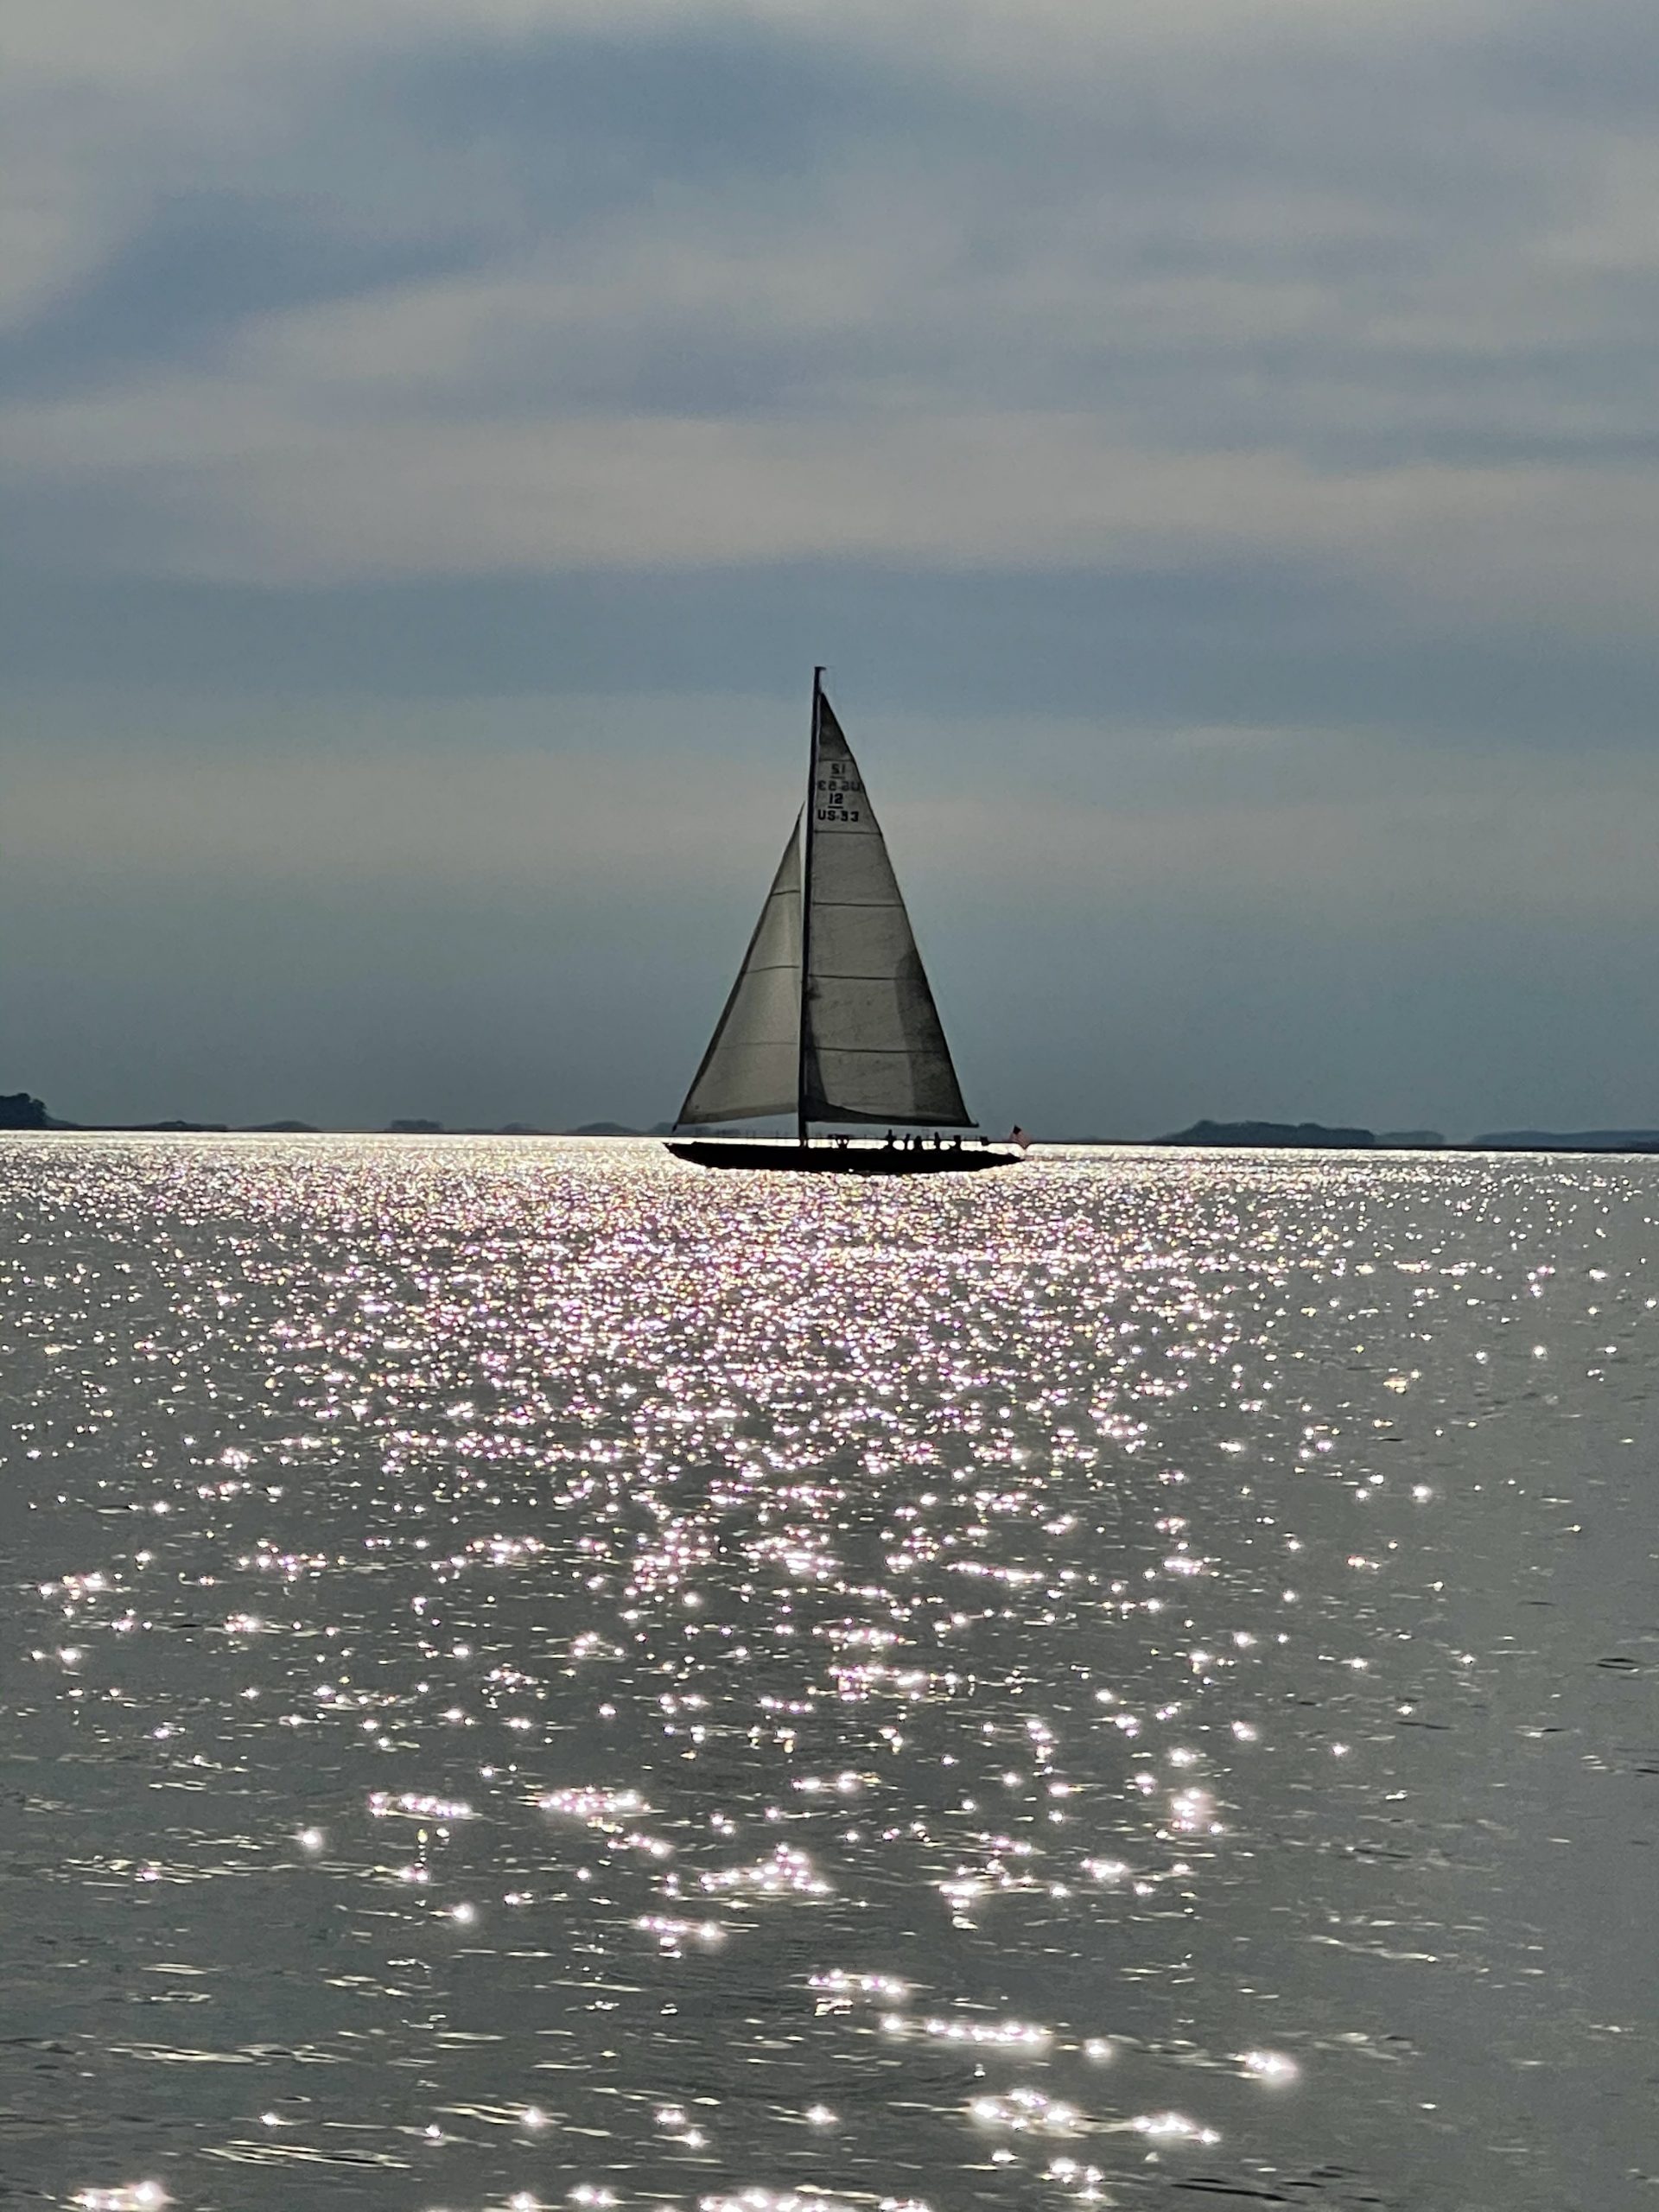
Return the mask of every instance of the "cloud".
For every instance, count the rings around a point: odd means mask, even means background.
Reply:
[[[7,866],[35,884],[181,881],[308,888],[418,884],[433,898],[518,895],[606,908],[648,880],[655,906],[679,897],[754,905],[799,799],[804,702],[708,694],[666,710],[657,695],[564,695],[385,705],[348,698],[312,702],[302,742],[283,710],[225,697],[152,703],[141,742],[96,738],[118,703],[98,693],[17,715],[7,777]],[[1393,915],[1479,918],[1524,902],[1531,918],[1612,917],[1656,906],[1649,824],[1659,806],[1659,766],[1647,753],[1605,747],[1517,769],[1498,745],[1448,755],[1432,741],[1382,743],[1340,728],[1136,727],[1112,718],[887,712],[855,718],[874,793],[896,855],[925,903],[971,895],[1014,912],[1039,893],[1049,908],[1158,909],[1193,899],[1291,918],[1313,909],[1379,924]],[[718,776],[686,771],[702,757],[719,759]]]
[[[1403,599],[1600,622],[1641,615],[1659,542],[1652,469],[1433,465],[1338,470],[1273,450],[1160,451],[1122,442],[1090,416],[1001,414],[761,421],[635,416],[452,423],[439,435],[425,418],[322,423],[296,418],[274,397],[181,381],[91,401],[15,407],[0,415],[0,463],[15,479],[121,492],[151,509],[143,562],[154,573],[268,582],[502,574],[575,568],[729,567],[812,558],[971,569],[990,566],[1141,568],[1219,557],[1320,557],[1372,575]]]
[[[725,884],[747,836],[758,871],[771,865],[798,796],[778,742],[778,717],[766,702],[706,698],[669,728],[658,702],[625,699],[461,700],[390,713],[362,702],[318,702],[301,743],[284,717],[228,701],[188,702],[154,720],[140,743],[112,747],[87,734],[117,703],[81,694],[73,709],[18,713],[8,763],[6,844],[10,870],[35,884],[136,882],[284,887],[296,897],[315,886],[419,885],[433,899],[526,887],[551,900],[605,899],[615,884],[648,876],[660,894]],[[685,776],[679,752],[695,727],[730,753],[747,741],[758,769],[737,799],[722,783]]]
[[[20,0],[10,98],[26,115],[11,316],[25,325],[78,306],[51,372],[0,407],[0,472],[16,494],[60,502],[54,559],[269,582],[823,560],[963,569],[1298,560],[1332,563],[1393,601],[1626,627],[1643,617],[1653,490],[1640,207],[1659,142],[1630,118],[1586,116],[1586,87],[1552,114],[1520,65],[1559,36],[1549,10],[1223,3],[1124,10],[967,0],[946,42],[920,6],[575,5],[575,0],[341,0],[332,8],[174,4],[83,21]],[[180,205],[192,208],[189,258],[137,262],[185,351],[160,363],[114,252],[177,236]],[[308,232],[309,256],[272,245]]]
[[[341,1033],[395,998],[414,1038],[448,1036],[518,912],[563,899],[565,966],[524,952],[501,993],[577,1018],[634,994],[641,1090],[674,1088],[652,1060],[717,941],[743,930],[793,791],[802,671],[839,657],[906,870],[958,972],[986,1052],[1034,1006],[1085,1072],[1052,1069],[1052,1095],[1085,1102],[1108,1047],[1077,1042],[1135,1021],[1147,1127],[1229,1103],[1202,1068],[1328,1067],[1333,1091],[1308,1109],[1370,1113],[1358,1074],[1395,1081],[1400,1118],[1423,1118],[1442,1079],[1477,1120],[1523,1117],[1557,1020],[1637,1088],[1651,1076],[1629,986],[1653,935],[1644,834],[1659,796],[1642,760],[1659,672],[1646,585],[1659,554],[1652,379],[1659,37],[1632,0],[13,0],[0,27],[0,470],[13,571],[0,602],[6,675],[10,931],[37,931],[36,1006],[92,1082],[99,1041],[79,1011],[118,938],[124,990],[145,976],[137,1053],[188,960],[176,1027],[283,984],[269,947],[296,931],[318,976],[357,948]],[[1512,1105],[1479,1102],[1471,1034],[1512,1070]],[[315,1019],[290,992],[291,1049],[315,1051]],[[453,996],[422,996],[448,960]]]

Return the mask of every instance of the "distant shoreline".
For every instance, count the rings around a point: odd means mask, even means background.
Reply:
[[[1466,1140],[1451,1140],[1431,1129],[1377,1133],[1355,1125],[1204,1121],[1171,1135],[1151,1137],[1058,1137],[1036,1142],[1094,1149],[1250,1151],[1313,1150],[1344,1154],[1417,1152],[1460,1154],[1634,1157],[1659,1154],[1659,1129],[1491,1132]],[[302,1135],[374,1137],[477,1137],[660,1139],[671,1134],[673,1124],[661,1123],[643,1129],[607,1121],[560,1129],[519,1123],[450,1128],[432,1120],[396,1119],[381,1128],[327,1128],[292,1119],[245,1126],[174,1119],[139,1124],[77,1123],[51,1116],[42,1101],[27,1093],[0,1095],[0,1134],[101,1135]]]
[[[1529,1129],[1487,1132],[1463,1141],[1448,1140],[1436,1130],[1421,1129],[1377,1132],[1355,1126],[1246,1122],[1227,1122],[1201,1121],[1183,1130],[1152,1141],[1167,1147],[1220,1149],[1319,1149],[1345,1151],[1387,1151],[1612,1155],[1659,1154],[1659,1129],[1600,1129],[1568,1132]]]

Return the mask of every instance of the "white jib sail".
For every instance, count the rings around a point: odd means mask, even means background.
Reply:
[[[810,1119],[956,1126],[970,1122],[885,842],[845,737],[826,701],[821,703],[817,775],[810,799],[812,842],[808,987],[804,1004],[804,1109]]]
[[[801,936],[801,825],[798,821],[784,854],[733,989],[677,1119],[680,1124],[702,1124],[796,1113],[800,1064]]]

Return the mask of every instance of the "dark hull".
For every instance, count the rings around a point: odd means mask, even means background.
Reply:
[[[1017,1164],[1023,1155],[1015,1151],[974,1147],[905,1149],[874,1144],[816,1144],[805,1147],[792,1142],[711,1139],[670,1140],[666,1148],[677,1158],[703,1167],[872,1176],[906,1176],[976,1172]]]

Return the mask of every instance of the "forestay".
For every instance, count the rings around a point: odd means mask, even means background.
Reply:
[[[800,1065],[801,887],[801,823],[798,821],[785,851],[732,992],[678,1116],[680,1125],[704,1125],[730,1120],[795,1114],[798,1105]]]
[[[883,836],[849,747],[827,701],[821,699],[814,787],[810,802],[808,982],[802,1016],[801,1109],[804,1119],[965,1127],[970,1122]]]

